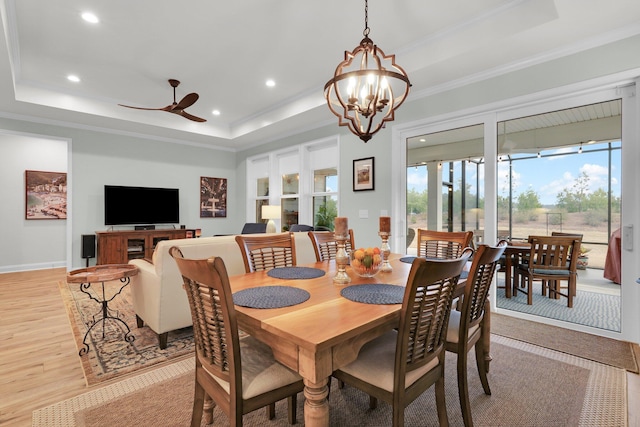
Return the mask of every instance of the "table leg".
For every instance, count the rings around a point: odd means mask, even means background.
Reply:
[[[486,371],[488,374],[489,370],[490,362],[492,361],[492,357],[490,353],[490,348],[491,316],[490,302],[488,298],[484,305],[484,310],[482,326],[482,336],[484,347],[484,355]]]
[[[506,254],[505,259],[505,298],[511,298],[512,294],[512,269],[513,265],[512,260],[512,254]]]
[[[305,426],[311,427],[320,426],[329,426],[329,413],[328,392],[327,384],[329,379],[325,378],[316,383],[306,379],[304,379],[304,394],[305,398],[304,409],[304,416]]]

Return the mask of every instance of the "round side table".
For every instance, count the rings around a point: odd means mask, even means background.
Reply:
[[[124,288],[130,283],[130,277],[138,274],[138,267],[128,264],[105,264],[74,270],[68,273],[67,278],[67,283],[79,283],[81,291],[102,306],[99,312],[95,314],[84,337],[83,342],[84,347],[80,349],[79,354],[81,357],[89,351],[89,344],[86,342],[91,330],[98,324],[102,325],[102,337],[105,338],[105,325],[106,321],[114,321],[123,325],[126,331],[124,335],[124,340],[129,343],[135,340],[128,325],[115,313],[108,307],[108,303],[121,293]],[[107,296],[105,290],[105,282],[113,281],[119,280],[122,284],[117,292],[110,296]],[[91,285],[100,283],[101,287],[90,293]]]

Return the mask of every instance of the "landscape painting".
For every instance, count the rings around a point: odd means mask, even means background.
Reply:
[[[63,172],[51,172],[26,170],[25,175],[26,203],[25,216],[26,220],[57,219],[67,219],[67,174]]]

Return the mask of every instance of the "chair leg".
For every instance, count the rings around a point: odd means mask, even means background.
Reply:
[[[489,385],[487,375],[486,363],[484,357],[484,349],[483,338],[481,337],[475,345],[476,363],[480,378],[485,394],[491,395],[491,391]]]
[[[270,420],[274,419],[275,417],[275,403],[271,403],[265,407],[267,419]]]
[[[467,354],[462,352],[465,350],[459,347],[457,357],[457,373],[459,397],[460,405],[465,427],[472,427],[473,423],[471,415],[471,411],[468,393],[467,368]]]
[[[576,281],[571,278],[570,278],[568,282],[567,296],[568,300],[568,308],[573,308],[573,298],[576,291]]]
[[[376,409],[377,407],[377,398],[372,396],[369,396],[369,408],[372,409]]]
[[[533,283],[533,279],[530,277],[529,276],[526,280],[528,283],[527,294],[527,303],[528,305],[532,305],[533,301],[532,300],[533,296],[532,287]],[[523,285],[524,283],[525,280],[523,280]],[[523,275],[523,279],[526,279],[524,277]]]
[[[192,414],[191,427],[200,427],[203,413],[204,405],[204,401],[205,391],[201,386],[196,380],[194,395],[194,401],[193,405]]]
[[[440,427],[449,426],[448,417],[446,406],[445,389],[444,370],[443,373],[435,384],[435,389],[436,405],[439,423]]]
[[[203,407],[203,411],[204,421],[206,425],[213,423],[213,413],[215,406],[215,401],[209,396],[205,393],[204,403]]]
[[[298,423],[297,422],[297,394],[293,394],[287,398],[288,404],[288,420],[290,425]]]

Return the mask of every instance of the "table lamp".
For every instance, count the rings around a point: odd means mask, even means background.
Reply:
[[[275,224],[273,220],[281,218],[281,206],[277,205],[263,205],[261,214],[263,219],[268,219],[266,230],[266,233],[276,233],[276,228]]]

